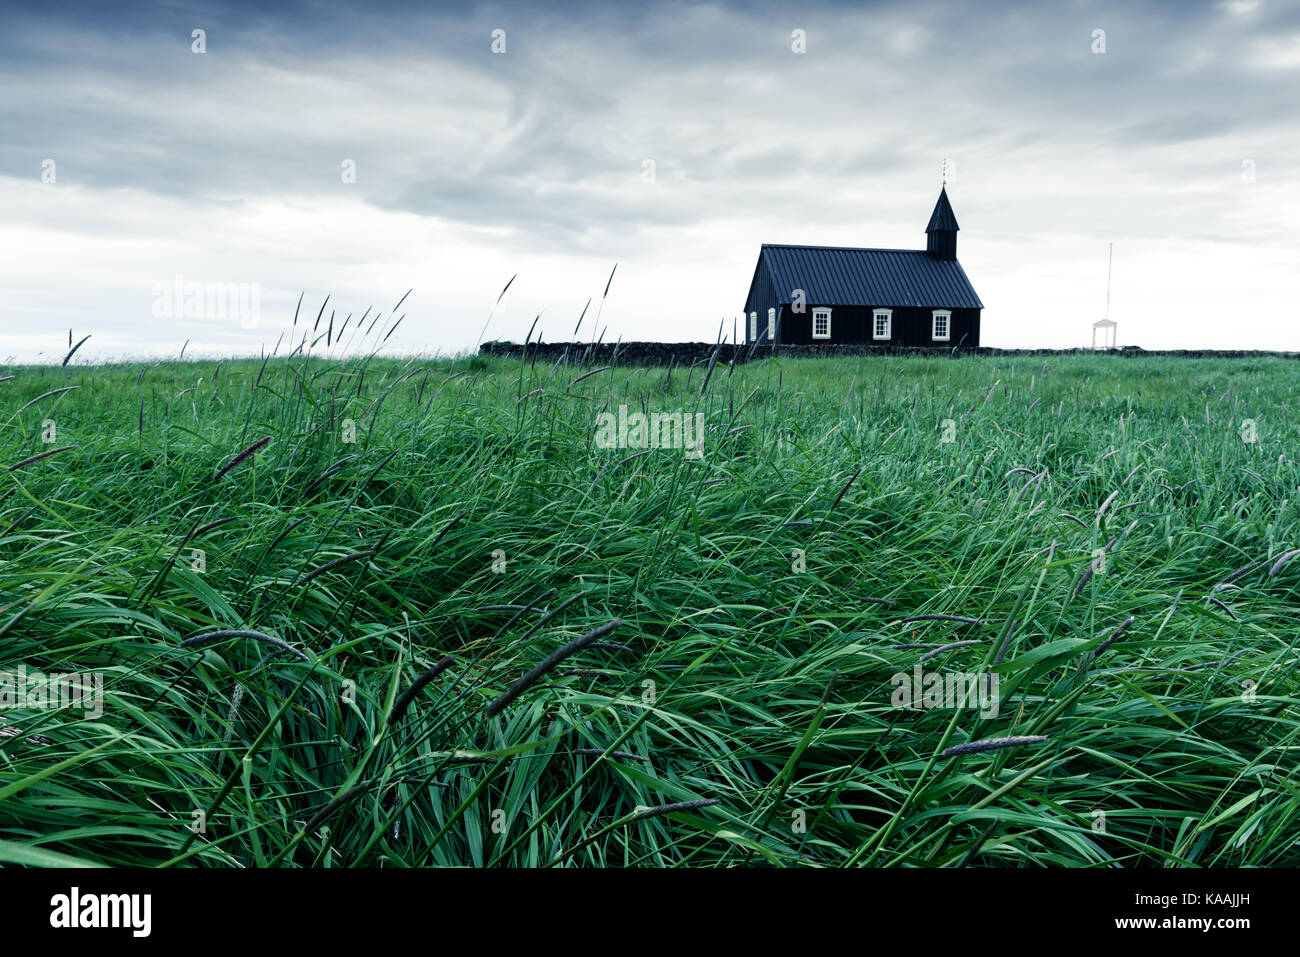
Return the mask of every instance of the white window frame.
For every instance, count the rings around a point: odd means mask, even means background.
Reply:
[[[892,309],[874,309],[872,317],[872,337],[873,341],[888,340],[892,338]],[[883,336],[879,334],[878,327],[879,320],[884,318],[885,326],[885,333]]]
[[[757,340],[757,311],[752,311],[749,315],[749,339],[752,342]]]
[[[774,331],[776,320],[777,311],[775,307],[771,307],[768,311],[768,316],[767,339],[770,341],[774,339]]]
[[[951,335],[951,310],[934,310],[932,313],[932,341],[950,341]],[[944,320],[944,335],[938,335],[938,321],[941,316]]]
[[[817,307],[812,310],[812,338],[817,339],[831,339],[831,316],[832,310],[827,307]],[[817,324],[820,319],[824,319],[826,324],[826,331],[820,335],[817,331]]]

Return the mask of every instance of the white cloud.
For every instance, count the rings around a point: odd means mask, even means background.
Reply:
[[[1211,345],[1300,348],[1300,329],[1259,318],[1283,314],[1295,301],[1295,184],[1300,173],[1285,84],[1261,85],[1254,70],[1300,66],[1300,45],[1286,32],[1225,42],[1179,8],[1137,7],[1109,26],[1110,54],[1089,54],[1090,28],[1071,14],[949,7],[808,8],[799,15],[668,4],[645,12],[512,21],[507,56],[488,53],[486,19],[376,19],[363,36],[297,27],[292,48],[275,49],[274,32],[210,31],[209,54],[194,57],[163,33],[102,41],[89,28],[34,32],[27,52],[43,66],[13,57],[3,86],[0,187],[9,201],[0,223],[0,280],[6,291],[0,354],[59,353],[68,329],[94,335],[78,358],[206,348],[254,354],[286,328],[300,290],[312,318],[326,292],[340,315],[390,305],[412,285],[406,318],[389,345],[404,352],[472,348],[504,280],[519,273],[486,337],[522,339],[537,312],[547,340],[568,339],[583,304],[621,263],[601,318],[609,339],[713,339],[719,319],[738,315],[762,241],[921,248],[944,156],[962,171],[951,193],[961,226],[958,255],[985,303],[984,342],[1001,346],[1078,345],[1105,299],[1095,272],[1114,240],[1117,269],[1111,314],[1145,348]],[[179,274],[196,281],[260,284],[263,328],[187,320],[157,323],[149,311],[152,284]],[[792,54],[788,38],[795,25],[808,29],[809,53]],[[58,184],[38,182],[42,157],[58,158]],[[357,183],[341,182],[341,160],[357,161]],[[643,160],[655,161],[655,182],[642,180]],[[1242,180],[1243,160],[1254,163],[1256,182]]]

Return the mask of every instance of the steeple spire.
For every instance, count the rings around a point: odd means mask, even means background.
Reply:
[[[941,188],[941,192],[927,227],[927,251],[932,257],[942,260],[956,260],[956,235],[959,228],[946,192],[946,183]]]

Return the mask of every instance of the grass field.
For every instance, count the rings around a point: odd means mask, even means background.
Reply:
[[[783,360],[711,369],[584,368],[507,360],[392,361],[356,354],[346,357],[0,369],[0,400],[0,669],[102,680],[102,714],[11,697],[0,716],[0,863],[223,866],[604,865],[1223,866],[1300,864],[1296,659],[1300,630],[1299,522],[1300,379],[1295,363],[1097,357]],[[619,408],[705,415],[703,458],[675,449],[599,448],[596,417]],[[896,707],[896,677],[927,674],[998,677],[992,705]]]

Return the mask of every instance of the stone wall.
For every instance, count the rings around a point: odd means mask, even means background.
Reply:
[[[690,364],[709,360],[718,349],[718,363],[743,362],[778,355],[784,357],[825,357],[870,355],[917,356],[1021,355],[1034,356],[1092,354],[1092,349],[1034,349],[898,347],[884,347],[869,345],[780,345],[716,344],[704,342],[663,343],[659,342],[591,343],[545,343],[529,343],[526,355],[539,361],[558,362],[566,353],[571,364],[602,365],[614,364],[647,365]],[[1134,345],[1107,352],[1125,356],[1169,356],[1199,358],[1244,358],[1259,357],[1300,358],[1300,353],[1251,350],[1178,350],[1146,351]],[[480,346],[480,355],[518,358],[523,352],[523,346],[517,343],[492,341]]]

